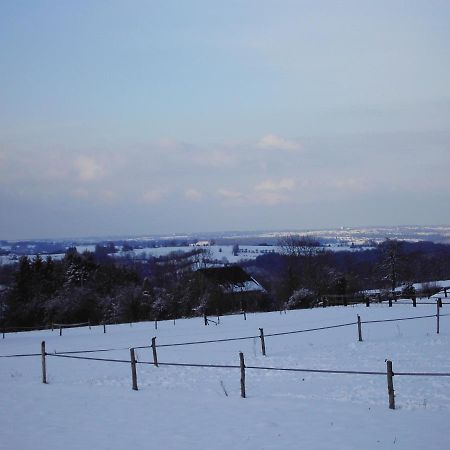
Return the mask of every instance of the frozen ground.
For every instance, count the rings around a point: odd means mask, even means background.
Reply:
[[[59,358],[48,356],[48,385],[41,384],[40,357],[0,358],[0,449],[16,450],[37,449],[230,449],[449,449],[448,416],[450,412],[450,378],[394,376],[397,410],[389,410],[386,376],[278,372],[246,369],[247,399],[240,398],[240,370],[190,367],[156,367],[138,364],[138,391],[131,391],[131,373],[129,364]],[[362,324],[363,342],[358,342],[357,326],[266,338],[267,356],[261,356],[259,339],[197,345],[159,348],[158,355],[161,362],[208,363],[239,365],[238,351],[243,351],[247,365],[300,368],[386,371],[386,359],[392,359],[394,372],[450,372],[450,317],[441,317],[441,333],[436,335],[436,318],[369,324]],[[395,305],[393,309],[381,304],[373,306],[340,307],[248,315],[246,321],[240,316],[222,316],[220,325],[203,326],[202,318],[159,323],[157,332],[153,323],[109,326],[105,335],[101,327],[66,329],[61,337],[56,330],[9,334],[0,343],[0,355],[40,351],[40,342],[45,339],[48,352],[105,348],[125,348],[117,351],[86,355],[106,358],[129,359],[128,347],[148,345],[155,335],[159,344],[258,335],[261,326],[266,334],[352,322],[360,315],[362,320],[387,319],[435,314],[436,305]],[[151,349],[137,350],[139,361],[151,361]],[[441,313],[450,313],[450,306],[444,304]]]

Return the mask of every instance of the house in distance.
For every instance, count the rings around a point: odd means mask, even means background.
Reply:
[[[250,275],[245,270],[238,266],[230,266],[206,268],[197,270],[198,278],[205,293],[203,304],[206,314],[214,315],[240,311],[255,311],[266,310],[268,303],[268,298],[266,290]]]

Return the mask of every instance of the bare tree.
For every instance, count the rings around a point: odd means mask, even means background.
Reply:
[[[285,269],[285,295],[290,296],[294,290],[300,287],[310,287],[313,282],[315,270],[314,258],[320,253],[320,244],[317,240],[310,236],[305,236],[290,234],[283,237],[278,241],[278,245],[282,254],[284,255]]]
[[[312,256],[316,255],[320,247],[320,243],[314,238],[312,236],[302,235],[289,234],[279,239],[278,244],[281,250],[281,253],[290,256]]]
[[[380,266],[384,279],[389,281],[392,293],[396,290],[395,289],[399,283],[403,265],[402,242],[397,240],[386,239],[385,241],[380,244],[380,248],[382,257]]]

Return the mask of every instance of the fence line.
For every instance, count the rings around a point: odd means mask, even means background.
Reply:
[[[26,327],[25,326],[19,327],[8,327],[2,326],[1,329],[3,334],[3,338],[5,337],[5,333],[10,332],[35,331],[42,331],[51,329],[53,331],[55,327],[60,329],[69,328],[74,328],[88,326],[90,328],[94,326],[103,326],[105,332],[105,325],[117,325],[117,323],[110,321],[104,321],[97,323],[93,323],[89,322],[82,322],[69,324],[59,323],[52,323],[47,325]],[[395,301],[391,304],[404,305],[408,305],[412,304],[401,299],[399,301]],[[433,305],[434,302],[415,302],[416,305]],[[234,340],[247,339],[252,339],[259,336],[249,336],[251,337],[238,338],[234,338]],[[356,305],[363,304],[363,302],[348,302],[348,305]],[[443,302],[439,297],[437,300],[441,300],[439,305],[450,305],[450,302]],[[220,319],[216,322],[207,318],[207,322],[220,323]],[[198,343],[209,343],[209,341],[201,341],[197,342],[193,342],[193,344]],[[189,343],[184,344],[168,344],[169,345],[192,345]],[[332,326],[328,328],[343,326],[346,326],[346,324],[341,324],[343,325]],[[310,331],[308,330],[300,330],[299,332]],[[272,336],[278,335],[282,335],[281,333],[279,334],[272,334]],[[441,313],[441,317],[447,315]],[[294,332],[289,332],[285,334],[296,333]],[[139,348],[146,348],[145,345]],[[315,329],[311,329],[311,331],[315,331]],[[352,323],[348,325],[355,325]]]
[[[416,319],[429,318],[436,317],[436,313],[432,315],[417,316],[411,317],[402,318],[390,319],[383,319],[375,320],[361,321],[361,323],[367,323],[365,324],[374,323],[392,322],[395,321],[412,320]]]
[[[45,353],[46,356],[74,359],[85,360],[100,361],[109,362],[113,362],[130,363],[130,360],[125,360],[113,359],[103,358],[85,357],[79,356],[54,353]]]
[[[357,325],[358,323],[363,324],[379,323],[420,319],[437,317],[437,313],[432,315],[427,315],[402,318],[388,319],[368,320],[356,322],[351,322],[335,325],[313,328],[276,333],[265,334],[260,330],[260,335],[231,338],[226,338],[213,340],[193,341],[168,344],[155,344],[155,348],[160,348],[180,346],[226,342],[261,338],[262,341],[265,337],[272,337],[309,332]],[[119,348],[97,349],[70,351],[55,352],[51,355],[66,355],[75,354],[94,353],[129,350],[129,347],[123,347]],[[18,357],[27,356],[38,356],[41,354],[30,353],[32,354],[0,355],[0,358]],[[137,346],[132,348],[139,349],[153,348],[153,345],[146,345],[144,346]],[[450,313],[444,314],[439,313],[439,317],[443,317],[450,316]]]
[[[51,354],[56,355],[63,355],[74,354],[95,353],[116,351],[130,350],[129,349],[130,347],[121,347],[123,348],[118,348],[98,349],[85,350],[69,351],[62,351],[56,352],[56,351]],[[140,348],[138,347],[134,347],[135,349]]]
[[[114,362],[131,364],[132,378],[132,389],[138,391],[137,372],[137,364],[152,365],[156,367],[163,366],[226,369],[240,369],[241,398],[246,398],[245,369],[287,372],[332,374],[382,376],[387,376],[387,381],[389,404],[389,409],[395,409],[394,376],[416,376],[439,377],[450,377],[450,373],[442,372],[394,372],[392,368],[392,361],[386,359],[386,371],[364,371],[352,370],[318,369],[291,368],[245,365],[244,354],[239,351],[240,365],[207,364],[191,363],[173,363],[142,361],[137,361],[135,355],[135,348],[130,348],[130,360],[125,360],[85,357],[69,355],[53,354],[49,354],[45,352],[45,341],[41,343],[42,351],[42,382],[47,384],[46,373],[46,356],[60,357],[65,358],[87,360],[91,361]]]
[[[156,345],[156,347],[169,347],[180,346],[191,345],[202,344],[222,342],[245,340],[259,338],[259,335],[251,336],[231,338],[227,338],[212,340],[196,341],[177,343]],[[140,347],[135,347],[133,348],[140,349],[150,348],[152,346],[138,346]]]
[[[86,350],[46,353],[44,340],[41,344],[41,353],[20,354],[12,355],[0,355],[4,358],[13,357],[42,356],[42,382],[47,384],[46,369],[46,356],[82,360],[131,364],[132,374],[132,390],[138,390],[136,364],[152,365],[156,367],[163,366],[232,369],[240,369],[241,377],[241,397],[245,398],[245,369],[288,372],[356,375],[387,376],[389,403],[389,409],[395,409],[395,400],[393,380],[394,376],[450,377],[450,373],[444,372],[393,372],[392,367],[392,361],[386,359],[387,371],[370,371],[323,369],[293,368],[261,366],[246,366],[243,353],[239,352],[240,360],[240,365],[209,364],[191,363],[177,363],[157,362],[156,347],[166,347],[242,340],[260,338],[263,353],[265,357],[264,330],[260,328],[260,335],[225,339],[156,345],[156,338],[152,338],[152,346],[130,347],[130,360],[81,356],[75,355],[82,353],[106,352],[127,349],[125,348]],[[350,326],[358,324],[359,341],[362,341],[361,330],[361,324],[377,323],[419,319],[437,317],[437,333],[439,333],[440,306],[437,302],[437,314],[402,318],[361,321],[359,314],[358,321],[343,324],[271,334],[267,334],[266,337],[277,336]],[[152,348],[154,361],[137,361],[134,352],[138,349]],[[445,314],[441,316],[450,316],[450,314]]]
[[[327,326],[315,328],[305,329],[286,332],[275,333],[269,334],[265,334],[266,337],[277,336],[278,336],[301,333],[307,332],[324,330],[329,329],[344,327],[357,324],[357,322],[352,322],[348,323],[340,324],[337,325]]]
[[[63,323],[53,323],[52,325],[55,327],[72,328],[86,326],[91,325],[91,323],[89,322],[82,322],[80,323],[65,324]]]
[[[4,355],[0,355],[0,358],[4,358],[21,357],[39,356],[42,354],[40,353],[32,353],[28,354],[16,354]]]
[[[246,365],[245,369],[276,371],[297,372],[316,373],[339,374],[362,375],[386,375],[386,371],[368,371],[348,370],[326,369],[291,368],[263,366],[252,366]],[[158,362],[158,366],[191,367],[239,369],[240,365],[206,364],[192,363]],[[131,360],[85,357],[50,353],[44,353],[48,356],[91,361],[116,362],[130,364]],[[450,377],[450,373],[442,372],[395,372],[394,376],[409,376]],[[153,366],[156,364],[151,361],[136,361],[136,364],[149,365]]]
[[[238,369],[241,367],[238,365],[232,365],[210,364],[188,363],[169,363],[159,362],[158,360],[158,366],[163,366],[186,367],[191,367],[214,368],[223,368]],[[137,361],[138,364],[151,365],[155,365],[155,363],[154,362],[146,361]]]

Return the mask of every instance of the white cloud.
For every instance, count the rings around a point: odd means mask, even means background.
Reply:
[[[194,202],[199,201],[202,199],[203,195],[202,193],[195,189],[191,188],[189,189],[187,189],[184,194],[187,199]]]
[[[99,196],[100,200],[106,203],[111,204],[116,203],[119,199],[119,195],[115,192],[109,189],[103,189],[99,194]]]
[[[201,151],[195,155],[194,160],[198,165],[212,167],[216,168],[227,167],[231,167],[235,165],[237,161],[237,156],[233,155],[231,151],[215,150],[208,150],[206,151]]]
[[[100,178],[104,176],[104,169],[94,158],[82,156],[77,158],[75,162],[75,166],[78,171],[78,176],[81,181],[93,181]]]
[[[351,178],[347,178],[345,179],[341,179],[337,180],[333,183],[334,187],[335,187],[339,189],[354,192],[363,192],[367,190],[367,184],[364,180],[360,179]]]
[[[289,197],[283,194],[276,192],[271,192],[268,191],[264,192],[259,192],[253,196],[252,201],[257,204],[262,204],[270,206],[274,206],[283,203],[289,202]]]
[[[152,204],[159,203],[164,197],[167,193],[167,191],[166,190],[158,189],[151,189],[153,190],[148,190],[143,193],[141,199],[143,203]]]
[[[284,138],[277,136],[273,134],[268,134],[261,138],[258,144],[258,147],[264,149],[273,150],[294,151],[298,151],[302,149],[302,147],[300,143],[292,140],[288,140]]]
[[[266,180],[259,184],[254,187],[255,191],[266,191],[270,192],[285,191],[290,191],[294,189],[296,185],[295,180],[291,178],[283,178],[277,181],[271,180]]]
[[[228,199],[241,199],[243,198],[243,194],[241,192],[225,189],[220,189],[218,192],[223,198]]]
[[[82,188],[78,188],[71,191],[71,196],[78,199],[85,199],[89,197],[89,193],[87,190]]]

